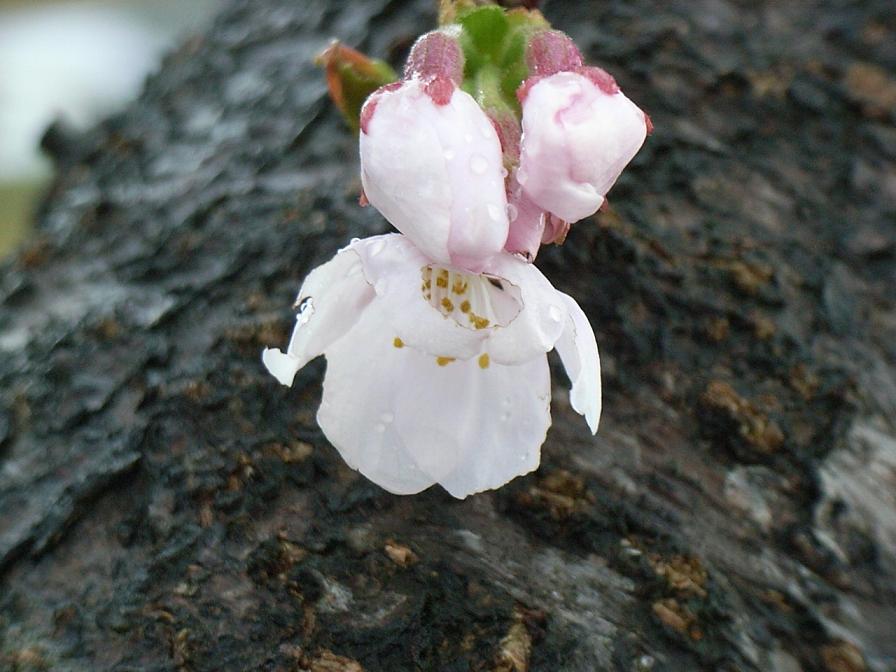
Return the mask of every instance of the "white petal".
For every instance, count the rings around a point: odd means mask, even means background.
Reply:
[[[342,250],[331,260],[312,271],[302,285],[297,300],[300,311],[286,354],[277,349],[266,349],[262,355],[262,360],[267,369],[284,385],[290,386],[296,373],[309,361],[321,354],[334,341],[340,338],[357,320],[361,313],[374,297],[375,293],[363,274],[361,260],[358,254],[349,250]]]
[[[451,443],[446,443],[441,450],[458,445],[463,452],[454,471],[438,481],[454,497],[463,498],[471,494],[500,487],[515,478],[537,469],[540,463],[540,450],[550,426],[550,374],[546,355],[540,355],[524,363],[507,366],[492,362],[483,375],[476,361],[459,362],[456,378],[452,384],[458,393],[467,395],[467,418],[462,421],[463,433]],[[421,413],[414,428],[425,436],[427,427]],[[453,398],[445,394],[446,408]]]
[[[299,360],[284,353],[280,350],[275,348],[266,348],[262,354],[262,360],[264,365],[271,374],[283,385],[290,387],[294,380],[295,375],[301,367]]]
[[[478,271],[484,262],[502,248],[508,233],[508,226],[500,141],[488,118],[470,95],[457,88],[447,105],[438,105],[426,94],[422,81],[409,79],[397,89],[374,94],[372,115],[360,139],[362,181],[367,198],[397,229],[408,236],[433,261]]]
[[[567,319],[567,309],[563,294],[557,291],[537,268],[513,255],[505,253],[494,258],[488,268],[489,272],[508,281],[520,289],[523,307],[518,316],[508,326],[496,329],[492,332],[486,345],[493,361],[508,364],[524,362],[553,349],[565,327]]]
[[[478,359],[451,362],[441,367],[435,358],[408,347],[396,348],[384,313],[379,312],[379,300],[364,313],[356,327],[326,351],[328,366],[324,384],[324,398],[317,417],[322,430],[348,463],[382,487],[397,494],[413,494],[438,481],[457,498],[495,487],[538,467],[540,448],[550,424],[550,392],[549,373],[545,355],[515,367],[490,363],[484,369]]]
[[[585,417],[593,434],[597,432],[602,405],[599,354],[593,330],[586,316],[577,303],[570,297],[561,293],[560,296],[564,299],[568,313],[566,328],[556,344],[556,348],[572,384],[570,401],[574,410]]]
[[[364,275],[382,300],[382,308],[391,329],[391,338],[398,337],[407,345],[432,355],[467,359],[481,352],[481,345],[488,335],[487,331],[467,328],[446,317],[425,300],[421,288],[423,269],[431,263],[406,237],[398,234],[389,234],[356,241],[350,248],[362,258]]]

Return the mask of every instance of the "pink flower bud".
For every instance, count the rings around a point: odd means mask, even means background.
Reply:
[[[508,234],[507,203],[500,142],[492,123],[472,97],[458,88],[450,79],[439,77],[428,80],[416,76],[397,85],[386,86],[369,99],[362,112],[360,143],[362,184],[367,200],[433,261],[479,273],[489,259],[502,250]],[[432,82],[442,82],[435,90]]]
[[[543,77],[535,76],[522,85],[519,95],[523,106],[521,156],[517,177],[527,197],[545,211],[566,222],[575,222],[595,213],[622,171],[641,147],[648,133],[649,121],[646,115],[621,92],[611,76],[600,68],[579,68],[577,72],[565,71]]]

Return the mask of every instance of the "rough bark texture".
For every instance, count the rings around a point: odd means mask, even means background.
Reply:
[[[329,105],[311,58],[331,35],[396,61],[435,18],[432,1],[247,0],[228,4],[214,27],[170,56],[133,108],[82,138],[47,135],[61,174],[40,215],[38,238],[0,270],[0,664],[3,670],[624,671],[729,670],[857,672],[896,670],[896,233],[896,80],[896,33],[890,1],[597,0],[549,3],[544,11],[653,116],[657,132],[611,194],[611,209],[575,227],[565,246],[547,250],[538,262],[556,285],[580,301],[595,326],[604,362],[605,412],[596,439],[568,406],[564,376],[555,370],[554,421],[538,472],[497,491],[458,502],[437,488],[415,497],[392,497],[349,470],[315,427],[323,361],[303,372],[290,392],[260,367],[260,348],[285,343],[292,323],[290,303],[303,275],[350,239],[387,229],[376,211],[359,208],[355,143]]]

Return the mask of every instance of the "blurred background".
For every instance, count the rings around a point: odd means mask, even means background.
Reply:
[[[35,206],[52,175],[52,164],[40,154],[39,143],[46,126],[58,119],[75,129],[84,129],[126,105],[139,94],[145,77],[159,65],[165,51],[186,35],[199,30],[212,16],[220,0],[0,0],[0,260],[26,238]]]

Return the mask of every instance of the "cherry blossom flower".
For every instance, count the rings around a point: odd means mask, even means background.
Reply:
[[[385,489],[396,494],[414,494],[438,482],[456,498],[497,487],[538,467],[541,447],[550,423],[550,377],[546,353],[555,347],[572,382],[570,401],[574,410],[584,415],[592,432],[596,432],[601,408],[599,360],[594,334],[584,313],[572,298],[556,290],[534,266],[507,252],[494,253],[477,273],[431,257],[404,235],[388,234],[355,241],[308,275],[298,296],[299,315],[287,352],[268,348],[263,355],[264,366],[284,385],[291,385],[297,372],[309,361],[323,353],[328,362],[317,419],[320,427],[348,464]]]
[[[521,135],[515,106],[504,102],[492,79],[480,77],[475,99],[461,87],[466,72],[460,25],[425,34],[413,47],[402,80],[381,87],[368,98],[359,114],[362,201],[374,205],[401,233],[356,240],[308,276],[299,293],[297,323],[286,351],[265,349],[264,366],[284,385],[291,385],[298,370],[320,354],[328,359],[317,423],[349,465],[394,494],[413,494],[438,483],[457,498],[497,487],[537,468],[550,420],[551,387],[547,353],[555,348],[572,382],[570,404],[596,433],[601,409],[599,358],[594,334],[585,314],[571,297],[558,292],[530,262],[541,243],[559,241],[587,208],[595,209],[639,144],[623,95],[605,90],[594,70],[582,67],[579,52],[567,37],[550,30],[532,40],[531,75],[520,90],[523,114]],[[473,66],[486,62],[472,50]],[[642,126],[646,118],[629,102]]]

